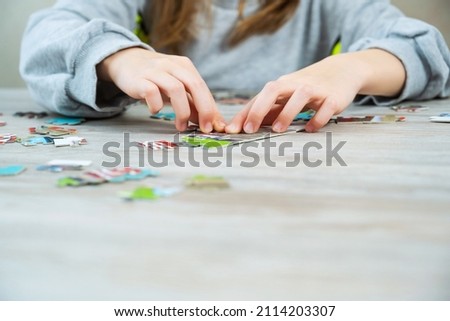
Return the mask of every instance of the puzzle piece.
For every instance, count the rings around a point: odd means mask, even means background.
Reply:
[[[99,170],[93,170],[85,172],[80,176],[76,177],[69,177],[61,178],[58,182],[58,186],[64,187],[67,186],[77,186],[96,185],[106,183],[108,182],[113,183],[121,183],[126,181],[135,180],[141,180],[148,177],[154,177],[159,175],[159,173],[153,170],[147,169],[131,168],[104,169],[104,168]]]
[[[26,168],[26,167],[22,165],[10,165],[12,166],[0,167],[0,176],[13,176],[18,175],[27,169]]]
[[[54,138],[54,143],[56,147],[64,147],[68,146],[72,147],[76,146],[85,145],[87,144],[87,140],[85,138],[74,136],[68,136],[70,137],[60,138]]]
[[[419,105],[402,105],[398,106],[394,106],[390,108],[398,112],[403,111],[411,113],[416,113],[421,111],[428,110],[429,108],[425,106]]]
[[[432,122],[443,123],[450,123],[450,113],[442,113],[438,116],[434,116],[430,117],[430,121]]]
[[[175,113],[173,112],[160,112],[156,114],[150,116],[150,118],[155,119],[157,119],[169,121],[174,121],[176,117]]]
[[[22,145],[27,147],[34,146],[39,145],[37,144],[47,145],[54,144],[54,139],[50,137],[46,136],[30,136],[26,138],[25,138],[20,141]]]
[[[9,143],[15,143],[17,140],[18,139],[16,135],[7,133],[9,134],[4,134],[0,135],[0,145],[3,145]]]
[[[383,116],[338,116],[335,120],[336,123],[361,123],[366,124],[385,123],[400,122],[404,122],[406,119],[406,117],[393,115],[387,115]]]
[[[32,134],[46,135],[55,136],[59,136],[66,135],[75,134],[77,133],[77,129],[72,128],[68,128],[57,126],[49,126],[43,125],[39,127],[33,127],[29,128],[29,132]]]
[[[148,141],[140,144],[143,146],[154,150],[172,150],[180,146],[176,143],[163,140],[158,140],[160,141]]]
[[[8,123],[4,121],[0,121],[0,127],[6,126],[7,124]]]
[[[65,177],[58,179],[57,183],[58,187],[75,187],[91,185],[98,185],[104,183],[105,181],[96,177],[94,177],[87,175],[83,175],[85,176],[75,177]]]
[[[302,112],[297,115],[294,119],[293,121],[307,121],[311,120],[315,113],[315,111],[311,110],[307,110],[309,111]]]
[[[36,168],[37,170],[42,171],[59,172],[71,170],[78,170],[76,171],[82,170],[87,166],[91,165],[91,161],[57,160],[53,160],[44,165],[41,165]]]
[[[229,183],[222,177],[218,176],[213,176],[197,175],[186,181],[186,185],[188,188],[201,189],[226,189],[230,187]]]
[[[86,121],[86,119],[82,118],[74,118],[64,117],[60,117],[58,118],[54,118],[47,121],[47,123],[55,125],[70,125],[68,126],[78,125]]]
[[[130,201],[135,200],[156,200],[162,197],[168,197],[172,196],[180,191],[179,189],[175,188],[157,188],[143,187],[139,187],[130,192],[121,192],[119,195],[123,198]]]
[[[228,140],[218,139],[212,138],[211,135],[205,134],[189,134],[189,135],[182,137],[182,141],[188,145],[188,146],[195,147],[204,147],[208,148],[215,147],[222,147],[230,145],[233,142]]]
[[[44,112],[37,112],[39,113],[33,112],[17,112],[12,116],[19,117],[25,117],[31,119],[37,118],[38,119],[43,118],[48,116],[48,113]]]
[[[197,131],[197,129],[188,133],[186,131],[182,133],[181,139],[182,141],[178,146],[197,147],[204,147],[208,148],[213,147],[226,147],[226,146],[239,144],[262,140],[286,135],[304,131],[304,124],[291,126],[283,133],[274,133],[269,125],[261,127],[257,133],[251,134],[242,133],[238,134],[216,133],[205,134]]]

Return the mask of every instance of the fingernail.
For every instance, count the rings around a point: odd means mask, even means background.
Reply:
[[[308,124],[305,126],[305,131],[310,132],[310,133],[314,132],[314,127]]]
[[[273,131],[277,132],[281,132],[283,131],[283,127],[281,123],[280,122],[276,122],[273,126]]]
[[[231,124],[227,126],[226,125],[225,129],[227,133],[238,133],[238,128],[235,124]]]
[[[250,122],[246,124],[245,123],[244,130],[247,133],[254,133],[254,127],[252,123]]]
[[[226,126],[227,126],[225,122],[221,121],[217,121],[216,126],[218,128],[221,130],[224,130]]]
[[[213,130],[213,127],[211,123],[209,122],[207,123],[206,123],[203,129],[204,132],[209,133]]]

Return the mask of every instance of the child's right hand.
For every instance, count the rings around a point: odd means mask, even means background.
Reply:
[[[187,129],[188,121],[199,123],[201,131],[208,133],[214,130],[224,132],[225,124],[218,110],[213,97],[206,84],[190,60],[186,57],[171,55],[167,55],[140,48],[129,48],[120,51],[104,59],[97,67],[97,73],[100,80],[111,81],[126,94],[135,99],[145,100],[152,115],[163,109],[165,97],[169,99],[174,109],[176,116],[176,128],[180,131]]]

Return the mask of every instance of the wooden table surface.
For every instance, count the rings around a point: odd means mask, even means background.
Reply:
[[[132,140],[172,139],[176,131],[169,122],[151,120],[145,106],[135,106],[119,117],[105,120],[91,120],[78,127],[79,135],[88,139],[88,145],[70,148],[50,146],[25,147],[17,143],[0,146],[0,165],[24,164],[28,170],[15,177],[0,177],[0,299],[7,300],[450,300],[450,124],[430,123],[429,116],[450,110],[450,99],[423,103],[431,109],[418,113],[397,114],[408,116],[405,123],[377,124],[330,124],[318,134],[300,133],[273,139],[275,143],[292,142],[293,146],[282,155],[275,148],[269,152],[275,168],[261,162],[255,167],[245,168],[239,163],[249,161],[238,147],[231,152],[232,164],[212,168],[204,165],[180,167],[169,157],[168,165],[159,169],[160,176],[142,181],[75,188],[57,188],[56,179],[69,174],[40,172],[34,167],[53,159],[81,159],[94,161],[91,168],[100,168],[103,162],[112,160],[102,151],[106,142],[119,142],[123,153],[124,133],[129,133]],[[223,176],[231,184],[231,189],[212,191],[184,190],[177,195],[155,201],[126,202],[117,195],[121,191],[129,191],[138,186],[181,187],[185,180],[197,174]],[[26,137],[28,127],[44,124],[44,120],[23,119],[11,116],[18,111],[41,110],[25,90],[1,89],[0,94],[0,119],[8,122],[0,131]],[[348,166],[342,166],[334,160],[332,166],[309,167],[302,163],[292,168],[285,164],[309,142],[326,145],[326,132],[331,132],[333,146],[346,141],[339,154]],[[396,113],[387,107],[351,106],[345,115],[380,115]],[[310,160],[326,160],[325,149],[311,149]],[[269,155],[260,144],[248,150],[266,159]],[[136,166],[139,162],[139,150],[135,148],[130,151],[130,164]],[[227,117],[231,117],[238,107],[220,106]],[[194,155],[199,160],[206,151],[195,148]],[[179,152],[183,159],[187,159],[187,148]]]

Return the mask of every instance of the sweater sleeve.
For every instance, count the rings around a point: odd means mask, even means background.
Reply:
[[[113,116],[123,111],[125,106],[133,102],[131,98],[127,96],[112,84],[98,81],[96,73],[96,65],[110,55],[122,49],[139,46],[151,50],[151,48],[141,42],[132,32],[135,27],[135,19],[144,2],[140,0],[110,0],[106,1],[94,0],[59,0],[53,7],[37,12],[31,16],[22,41],[20,65],[20,71],[23,78],[26,82],[33,98],[40,104],[52,111],[69,116],[77,116],[97,118]]]
[[[442,34],[434,27],[421,21],[406,17],[386,0],[357,0],[351,1],[344,0],[338,1],[346,11],[342,13],[341,28],[341,38],[343,50],[351,52],[375,48],[384,50],[391,53],[400,59],[405,68],[407,76],[405,85],[400,95],[394,98],[371,96],[358,96],[356,102],[361,104],[373,102],[379,105],[389,105],[396,104],[404,100],[423,100],[448,97],[450,93],[450,53]]]

